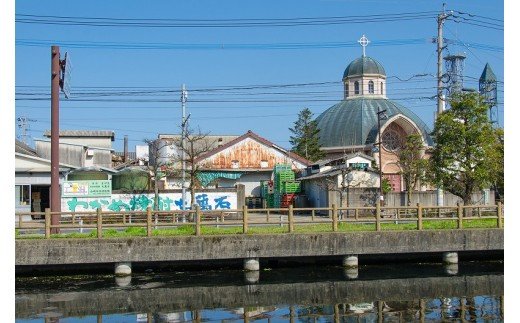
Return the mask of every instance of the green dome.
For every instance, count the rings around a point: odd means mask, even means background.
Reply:
[[[350,63],[344,71],[343,78],[353,76],[359,76],[365,74],[378,74],[386,76],[385,70],[381,64],[373,58],[365,56],[356,59]]]
[[[412,120],[421,131],[424,139],[429,146],[433,145],[432,139],[429,135],[430,131],[426,124],[415,114],[411,111],[403,106],[388,99],[382,98],[374,98],[360,97],[344,100],[332,106],[316,118],[317,124],[319,129],[320,145],[324,148],[331,147],[360,146],[374,143],[378,132],[378,122],[377,115],[378,107],[382,110],[386,110],[385,114],[389,118],[397,114],[401,114]],[[383,126],[386,120],[381,120],[381,126]]]

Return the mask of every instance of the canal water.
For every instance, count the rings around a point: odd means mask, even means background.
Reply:
[[[438,264],[414,264],[372,265],[362,266],[357,270],[347,270],[337,266],[266,267],[258,272],[249,273],[236,269],[211,269],[183,271],[151,268],[124,278],[117,278],[111,275],[93,275],[16,277],[15,322],[215,322],[430,322],[443,321],[502,322],[504,313],[503,298],[504,288],[503,261],[488,262],[465,262],[449,267]]]

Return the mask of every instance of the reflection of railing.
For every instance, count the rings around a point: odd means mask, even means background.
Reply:
[[[22,238],[28,234],[50,238],[52,232],[70,233],[75,232],[82,233],[86,230],[95,233],[94,237],[103,238],[103,230],[137,228],[145,229],[142,235],[151,236],[165,229],[177,230],[182,226],[184,231],[169,231],[171,235],[190,234],[198,236],[204,234],[247,233],[316,232],[361,231],[452,229],[458,229],[480,227],[503,227],[503,210],[502,203],[496,205],[442,206],[424,206],[420,204],[414,207],[353,207],[345,207],[339,208],[334,205],[329,208],[294,208],[248,209],[246,205],[242,209],[232,210],[202,210],[197,205],[195,210],[175,211],[154,211],[149,208],[145,211],[106,212],[99,209],[95,212],[51,212],[49,208],[43,212],[18,212],[16,224],[17,238]],[[51,217],[56,214],[60,215],[59,224],[51,224]],[[204,232],[204,227],[214,227],[210,232]],[[234,232],[228,229],[234,227]]]

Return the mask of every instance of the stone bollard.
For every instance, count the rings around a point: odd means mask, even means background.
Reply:
[[[456,252],[446,252],[444,253],[443,254],[443,263],[446,264],[458,264],[458,253]]]
[[[258,258],[246,258],[248,259],[244,259],[244,270],[249,271],[259,271],[260,269],[259,262]]]
[[[126,276],[131,275],[132,270],[131,269],[131,263],[129,262],[118,262],[120,263],[115,263],[115,275],[118,276]]]
[[[348,268],[357,268],[358,266],[358,259],[357,255],[349,255],[343,257],[343,267]]]

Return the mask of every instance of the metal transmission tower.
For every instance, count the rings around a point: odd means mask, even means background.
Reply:
[[[448,97],[456,93],[462,92],[463,88],[463,81],[464,59],[467,57],[463,54],[459,53],[460,54],[449,55],[444,57],[446,69],[446,73],[448,81],[447,88],[447,95]]]
[[[488,62],[485,67],[479,80],[479,92],[484,98],[486,104],[489,108],[489,115],[490,121],[496,125],[498,125],[498,117],[497,94],[497,80],[495,75]]]
[[[29,123],[30,122],[35,122],[38,120],[28,118],[24,116],[22,116],[17,118],[17,124],[20,129],[21,129],[21,133],[19,136],[19,137],[24,144],[27,144],[27,130],[30,128]]]
[[[442,67],[442,52],[445,48],[443,41],[443,24],[453,13],[452,11],[446,12],[445,7],[445,3],[443,3],[443,8],[442,12],[438,15],[437,20],[437,37],[435,40],[437,44],[437,115],[443,112],[445,108],[444,106],[445,100],[443,94],[443,84],[442,80],[443,76]]]

